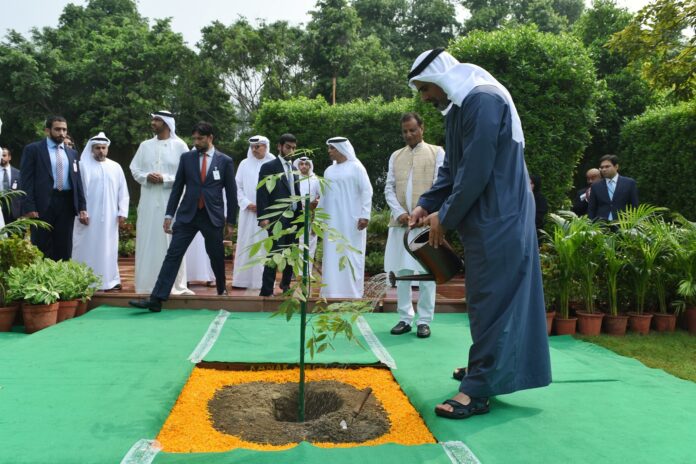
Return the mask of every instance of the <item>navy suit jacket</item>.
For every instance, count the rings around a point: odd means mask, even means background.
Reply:
[[[202,193],[209,218],[214,226],[221,227],[225,224],[225,217],[228,224],[235,224],[238,210],[234,166],[232,158],[216,149],[210,162],[204,183],[201,182],[200,153],[196,150],[189,151],[181,155],[178,168],[166,210],[166,215],[173,217],[176,212],[176,221],[183,223],[190,223],[197,213],[199,197]],[[222,192],[225,188],[227,203],[227,211],[225,214]],[[219,172],[219,179],[215,179],[215,171]],[[180,203],[182,192],[184,197]]]
[[[602,179],[592,184],[590,197],[587,211],[589,219],[608,219],[610,211],[612,214],[612,218],[617,220],[617,212],[625,209],[628,204],[636,208],[639,205],[637,184],[635,180],[631,178],[619,175],[613,198],[609,198],[606,180]]]
[[[295,196],[300,194],[296,176],[293,173],[292,179],[288,180],[286,175],[281,176],[273,189],[270,193],[265,185],[257,190],[256,204],[257,206],[257,218],[273,212],[277,212],[280,210],[274,209],[269,209],[269,207],[277,203],[279,200],[291,197],[290,183],[295,184]],[[260,169],[259,174],[259,183],[267,176],[276,174],[285,173],[282,162],[277,158],[263,164]],[[296,201],[296,206],[295,214],[292,218],[280,217],[280,220],[285,228],[301,213],[301,203]],[[269,218],[270,222],[274,222],[278,217]]]
[[[21,171],[20,187],[26,194],[21,200],[21,206],[22,214],[37,211],[40,217],[44,216],[49,208],[54,182],[50,158],[48,152],[47,143],[44,139],[25,146],[22,155],[20,167]],[[80,211],[86,211],[86,204],[76,151],[65,146],[65,153],[68,159],[68,172],[73,194],[73,200],[74,216]]]
[[[11,200],[9,208],[7,207],[5,203],[2,203],[2,210],[5,217],[5,221],[16,219],[21,216],[21,197],[15,197]],[[10,166],[10,190],[20,190],[20,172],[17,168]],[[2,169],[0,169],[0,182],[2,182]]]

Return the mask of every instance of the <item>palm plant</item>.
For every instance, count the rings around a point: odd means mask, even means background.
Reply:
[[[594,222],[585,216],[579,218],[573,214],[571,227],[577,231],[579,243],[578,252],[575,268],[581,283],[585,305],[585,309],[589,314],[594,314],[595,288],[595,281],[600,262],[599,259],[600,242],[603,232],[603,226],[598,222]]]
[[[10,223],[0,227],[0,239],[7,236],[24,236],[31,227],[35,227],[44,229],[48,229],[52,228],[49,224],[41,220],[22,217]],[[7,191],[0,191],[0,205],[4,204],[8,207],[10,207],[12,200],[21,196],[25,195],[25,192],[18,190],[9,190]]]
[[[617,237],[614,233],[609,232],[601,236],[599,243],[602,259],[602,266],[606,282],[608,293],[609,312],[611,316],[618,316],[618,277],[627,262],[619,247],[619,241]]]
[[[663,220],[658,216],[667,209],[641,203],[637,208],[629,207],[625,210],[618,213],[619,236],[621,240],[622,248],[626,250],[629,257],[628,266],[631,271],[632,281],[635,294],[636,310],[637,314],[643,314],[647,295],[651,280],[657,273],[655,267],[658,261],[668,248],[667,241],[665,235],[653,236],[651,224]]]
[[[558,214],[550,214],[551,224],[551,232],[541,231],[550,250],[557,256],[558,262],[558,288],[559,311],[562,319],[569,319],[569,302],[576,265],[578,261],[578,254],[585,236],[580,223],[576,221],[577,217],[574,213],[560,210]]]
[[[675,261],[675,266],[679,280],[677,288],[677,293],[684,299],[686,304],[692,306],[696,305],[696,223],[689,221],[682,216],[677,215],[675,221],[680,225],[673,237],[673,244],[675,251],[674,255]]]

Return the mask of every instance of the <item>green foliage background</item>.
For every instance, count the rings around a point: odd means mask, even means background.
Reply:
[[[620,160],[621,172],[636,179],[638,184],[640,203],[646,202],[663,206],[680,213],[691,220],[696,220],[696,185],[693,178],[696,162],[696,100],[672,106],[651,109],[625,125],[621,133],[620,152]]]

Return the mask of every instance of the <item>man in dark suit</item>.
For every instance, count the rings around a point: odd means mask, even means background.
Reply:
[[[573,202],[572,211],[578,216],[582,216],[587,214],[588,207],[591,194],[591,185],[595,182],[601,179],[601,174],[599,169],[595,168],[591,168],[586,173],[586,187],[577,190]]]
[[[237,214],[237,201],[233,159],[213,147],[213,126],[205,121],[195,125],[192,133],[195,149],[182,154],[169,199],[163,226],[165,233],[174,233],[157,280],[149,299],[133,300],[128,303],[132,306],[149,309],[154,312],[161,312],[161,302],[167,300],[186,251],[197,233],[201,232],[204,238],[206,251],[210,259],[212,268],[215,275],[218,295],[226,294],[223,238],[225,232],[231,237]],[[226,196],[227,212],[224,211],[223,188]],[[172,218],[176,212],[176,221],[172,228]],[[184,197],[180,204],[182,193]]]
[[[273,190],[269,192],[266,184],[257,190],[257,217],[261,218],[267,214],[279,211],[268,208],[282,200],[294,195],[300,195],[296,177],[293,173],[290,159],[295,151],[297,143],[295,135],[287,133],[280,136],[277,146],[278,152],[277,158],[262,165],[259,172],[259,183],[267,176],[282,174]],[[276,277],[276,266],[264,266],[260,296],[273,296],[273,289]],[[293,213],[292,217],[284,217],[283,215],[269,219],[259,219],[259,226],[264,228],[277,220],[281,222],[283,228],[288,228],[292,222],[301,212],[301,202],[293,202],[291,206]],[[272,251],[277,251],[297,242],[293,234],[283,235],[280,240],[274,242]],[[281,290],[285,291],[289,289],[292,276],[292,270],[291,266],[286,266],[283,271],[280,286]]]
[[[617,213],[628,206],[637,207],[639,203],[637,185],[634,179],[618,175],[619,166],[617,155],[605,155],[600,158],[600,169],[603,179],[592,184],[590,199],[588,205],[588,217],[591,219],[602,219],[611,221],[617,219]]]
[[[6,148],[2,148],[0,155],[0,191],[15,191],[19,190],[20,172],[19,170],[11,166],[11,152]],[[12,222],[21,216],[20,196],[14,196],[10,201],[9,205],[4,202],[1,205],[3,216],[6,224]]]
[[[67,122],[62,116],[54,116],[47,119],[45,126],[46,139],[28,145],[24,148],[21,160],[21,180],[19,186],[26,194],[21,200],[22,214],[28,217],[41,219],[52,226],[50,230],[31,228],[31,240],[47,257],[56,260],[67,260],[71,259],[74,219],[76,215],[84,226],[89,224],[89,218],[86,209],[86,202],[76,152],[63,144],[67,131]]]

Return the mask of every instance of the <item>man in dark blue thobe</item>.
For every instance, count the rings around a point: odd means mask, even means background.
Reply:
[[[458,229],[465,251],[467,303],[472,338],[467,367],[455,370],[455,378],[461,378],[459,393],[436,407],[436,415],[458,419],[489,412],[489,397],[521,390],[546,386],[551,382],[550,361],[535,220],[535,208],[524,158],[524,138],[520,120],[509,92],[487,72],[478,66],[460,63],[441,48],[420,54],[411,69],[409,84],[419,92],[422,99],[435,105],[446,117],[446,156],[436,182],[420,199],[411,216],[410,226],[429,225],[431,245],[438,246],[446,229]]]

